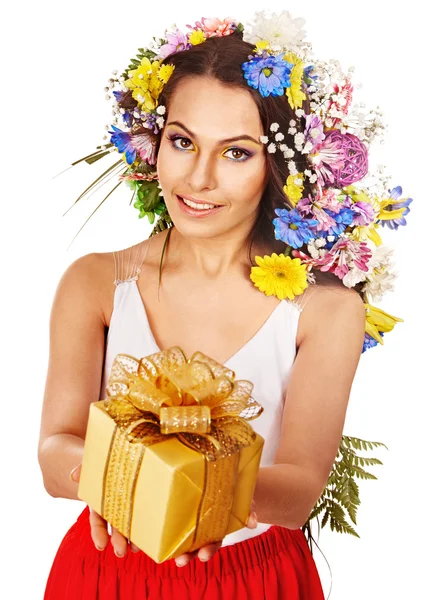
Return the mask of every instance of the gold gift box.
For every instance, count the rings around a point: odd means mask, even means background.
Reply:
[[[78,496],[150,557],[158,563],[197,549],[245,526],[249,515],[264,441],[252,428],[248,421],[259,416],[264,409],[251,398],[252,382],[235,379],[235,373],[198,351],[188,361],[179,346],[138,360],[126,354],[117,355],[112,366],[107,388],[107,398],[90,405]]]

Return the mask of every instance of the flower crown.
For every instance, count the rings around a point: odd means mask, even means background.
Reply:
[[[77,200],[120,171],[118,185],[124,181],[132,189],[139,218],[146,216],[151,224],[156,224],[151,235],[172,226],[163,198],[155,167],[158,136],[164,126],[166,107],[158,104],[161,91],[172,75],[175,65],[162,63],[167,56],[205,42],[209,38],[237,34],[255,46],[249,60],[240,65],[247,83],[264,97],[285,95],[295,117],[291,119],[286,135],[281,132],[279,123],[271,123],[268,133],[260,138],[270,154],[282,152],[290,172],[283,188],[287,207],[275,209],[274,230],[276,239],[287,243],[285,254],[255,257],[257,266],[252,267],[250,277],[255,286],[267,295],[276,295],[280,300],[302,294],[309,284],[316,281],[313,271],[332,272],[348,287],[361,286],[361,293],[366,309],[366,325],[363,352],[383,341],[384,333],[392,330],[397,322],[403,321],[370,304],[370,300],[379,301],[386,291],[392,290],[397,273],[392,272],[391,258],[393,250],[383,245],[378,230],[381,226],[396,230],[405,223],[412,199],[403,197],[400,185],[390,189],[382,166],[369,177],[368,150],[371,143],[383,134],[384,126],[379,108],[365,112],[362,104],[352,105],[352,68],[344,75],[338,61],[313,61],[310,43],[304,41],[303,19],[293,19],[287,11],[269,15],[263,11],[255,13],[253,21],[245,27],[234,19],[202,18],[185,34],[174,25],[159,39],[154,38],[149,48],[141,48],[124,73],[114,71],[105,89],[107,99],[113,102],[113,120],[104,139],[110,141],[97,148],[96,152],[75,162],[94,162],[113,151],[121,153],[120,160],[108,168]],[[301,155],[307,168],[299,171],[295,155]],[[303,194],[306,180],[311,193]]]

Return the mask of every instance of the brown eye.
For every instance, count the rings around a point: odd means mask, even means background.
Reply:
[[[236,149],[231,150],[234,154],[234,158],[241,158],[244,153],[240,150],[235,148]],[[239,153],[237,157],[236,153]]]
[[[186,138],[181,138],[180,140],[181,146],[187,148],[185,147],[188,147],[183,145],[184,142],[188,142],[188,146],[190,145],[190,143],[188,139]]]
[[[249,158],[250,154],[246,151],[235,147],[230,149],[226,152],[231,152],[233,157],[234,158],[230,158],[231,161],[236,162],[243,162]],[[238,153],[238,155],[235,154]]]

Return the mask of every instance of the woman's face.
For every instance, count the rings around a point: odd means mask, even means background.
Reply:
[[[174,225],[182,235],[197,239],[233,236],[234,232],[246,237],[253,226],[258,212],[259,204],[267,182],[265,148],[258,138],[264,134],[256,104],[248,92],[232,89],[215,80],[197,77],[180,82],[171,100],[167,113],[157,160],[157,171],[164,199]],[[178,196],[186,198],[191,206],[187,206]],[[227,138],[239,138],[230,142]]]

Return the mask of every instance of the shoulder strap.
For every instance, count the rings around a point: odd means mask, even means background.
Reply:
[[[123,282],[133,281],[138,279],[138,275],[141,269],[145,255],[145,253],[140,265],[141,243],[122,250],[113,252],[115,269],[115,276],[114,283],[116,286]]]
[[[316,284],[311,284],[302,295],[299,296],[298,299],[294,299],[292,302],[299,308],[300,312],[302,312],[304,308],[305,305],[312,296],[316,293],[317,289],[315,285]]]

